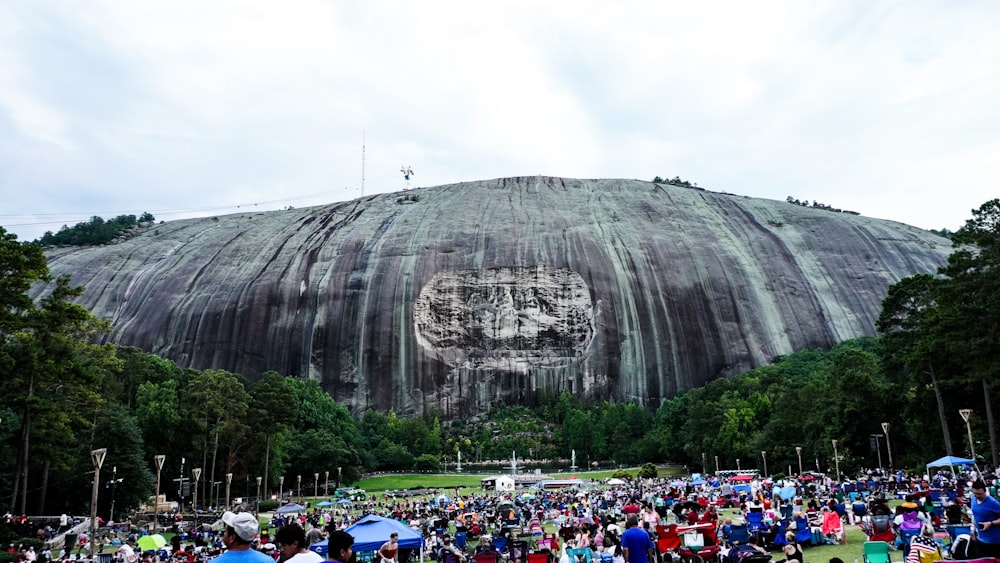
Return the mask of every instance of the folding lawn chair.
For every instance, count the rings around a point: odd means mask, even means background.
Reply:
[[[863,559],[864,563],[891,563],[889,543],[881,541],[871,541],[863,543]]]

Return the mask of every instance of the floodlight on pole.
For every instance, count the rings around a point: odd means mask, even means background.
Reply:
[[[161,479],[161,472],[165,459],[165,455],[154,455],[154,461],[156,468],[156,486],[153,511],[154,512],[153,533],[156,533],[158,524],[159,495]]]
[[[230,492],[231,482],[234,474],[230,472],[225,474],[226,484],[225,505],[227,511],[230,506]]]
[[[283,497],[283,489],[284,477],[283,475],[279,477],[279,504]]]
[[[329,485],[329,470],[326,470],[325,473],[325,496],[329,497],[329,493],[328,489]]]
[[[978,463],[976,457],[971,429],[971,421],[972,409],[960,409],[959,412],[967,428],[970,450],[970,456],[974,463],[974,464],[978,472]]]
[[[262,478],[261,476],[257,476],[256,479],[257,488],[256,499],[256,505],[255,516],[259,515],[260,493]]]
[[[798,459],[798,464],[799,470],[798,474],[800,477],[803,473],[802,462],[802,456],[801,458],[802,451],[802,447],[800,446],[796,446],[795,448],[797,453]]]
[[[767,470],[766,451],[762,449],[761,454],[763,462],[764,477],[766,477],[769,475]]]
[[[90,553],[92,557],[96,557],[96,540],[95,525],[97,518],[97,505],[100,475],[100,471],[107,452],[106,448],[91,450],[90,454],[94,470],[94,478],[92,492],[90,526],[89,530],[90,538]]]
[[[202,468],[192,468],[192,474],[194,482],[193,496],[192,505],[192,512],[197,515],[198,485],[202,471]]]
[[[319,473],[313,473],[313,496],[318,498],[319,494]]]

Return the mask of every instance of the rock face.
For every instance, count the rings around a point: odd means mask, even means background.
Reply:
[[[369,407],[412,415],[438,408],[447,418],[476,414],[499,402],[530,403],[541,391],[567,391],[615,400],[637,400],[651,407],[681,391],[767,363],[774,356],[872,333],[888,285],[910,274],[935,271],[950,251],[949,241],[905,224],[763,200],[638,181],[526,177],[466,183],[369,197],[321,207],[170,222],[122,243],[104,247],[54,249],[48,253],[51,270],[87,287],[81,302],[114,325],[111,341],[136,346],[190,367],[227,369],[253,378],[266,370],[316,379],[337,399],[358,411]]]

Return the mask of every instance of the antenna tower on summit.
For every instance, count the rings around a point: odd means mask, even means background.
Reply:
[[[404,177],[404,190],[410,190],[410,182],[411,178],[414,174],[412,167],[408,166],[403,166],[400,170]]]

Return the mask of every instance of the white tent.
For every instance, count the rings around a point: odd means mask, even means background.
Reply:
[[[498,491],[513,491],[515,488],[515,482],[513,478],[505,475],[500,475],[495,480],[495,489]]]

